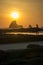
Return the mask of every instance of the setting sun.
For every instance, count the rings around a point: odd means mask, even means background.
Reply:
[[[19,13],[17,12],[12,12],[11,15],[12,18],[18,18],[19,17]]]
[[[34,25],[37,24],[41,27],[42,26],[43,28],[43,10],[42,12],[43,8],[43,0],[38,1],[40,0],[0,0],[0,28],[8,28],[11,22],[11,21],[16,20],[17,24],[20,25],[24,25],[22,26],[26,28],[30,25],[36,26]]]

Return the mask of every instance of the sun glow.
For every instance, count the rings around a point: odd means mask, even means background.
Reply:
[[[11,15],[11,17],[17,19],[15,18],[19,18],[19,13],[17,12],[12,12]]]

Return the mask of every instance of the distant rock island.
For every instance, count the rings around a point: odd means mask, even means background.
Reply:
[[[9,24],[9,28],[16,29],[14,28],[20,29],[18,28],[23,28],[23,26],[21,25],[17,25],[16,21],[12,21],[10,25]]]

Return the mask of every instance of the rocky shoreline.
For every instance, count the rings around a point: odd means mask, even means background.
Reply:
[[[15,43],[26,42],[39,41],[43,41],[43,35],[30,35],[24,34],[26,35],[22,34],[16,34],[18,35],[12,34],[3,34],[1,35],[0,36],[0,43]]]

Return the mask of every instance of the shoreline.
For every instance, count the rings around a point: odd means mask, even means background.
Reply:
[[[13,43],[21,43],[30,42],[34,42],[37,41],[35,42],[39,41],[43,41],[43,35],[29,35],[25,34],[27,35],[19,34],[16,35],[14,34],[9,35],[11,34],[3,34],[1,35],[0,36],[0,44],[3,43],[10,43],[8,44]]]

